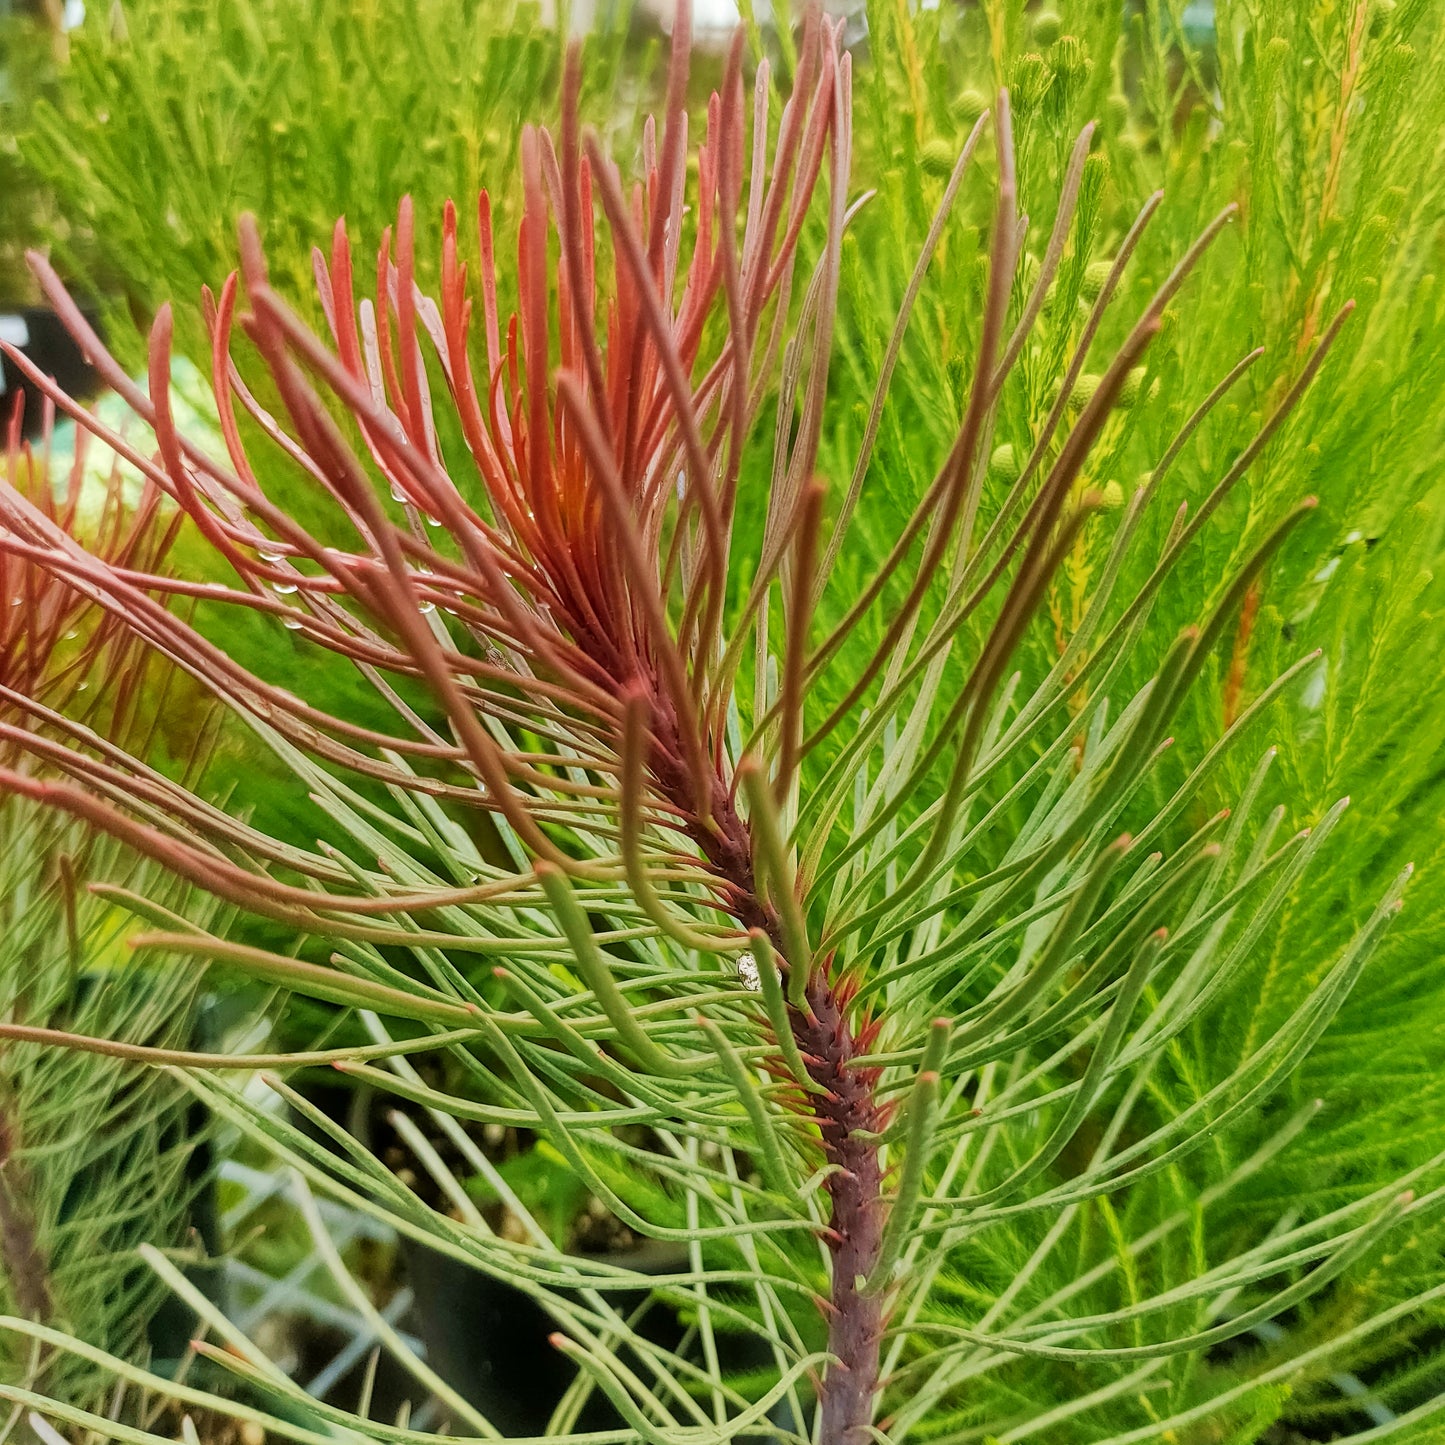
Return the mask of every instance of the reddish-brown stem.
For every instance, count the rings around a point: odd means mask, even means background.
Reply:
[[[9,1278],[19,1313],[45,1324],[52,1318],[53,1306],[49,1285],[47,1264],[37,1236],[34,1220],[27,1206],[20,1162],[15,1156],[16,1147],[8,1120],[0,1113],[0,1264]]]
[[[858,1040],[835,987],[821,967],[807,988],[807,1013],[790,1010],[795,1040],[821,1093],[805,1096],[820,1130],[825,1158],[833,1168],[826,1183],[831,1203],[828,1244],[832,1257],[832,1285],[827,1346],[837,1361],[827,1369],[819,1391],[820,1438],[827,1445],[866,1445],[873,1416],[873,1399],[879,1383],[880,1344],[884,1321],[884,1302],[879,1293],[865,1293],[864,1284],[879,1261],[885,1212],[882,1197],[882,1173],[876,1137],[882,1123],[875,1094],[876,1070],[857,1068]]]
[[[857,1066],[857,1058],[868,1051],[862,1028],[849,1016],[848,997],[821,960],[806,984],[804,1009],[789,1007],[792,1033],[816,1090],[804,1093],[800,1104],[817,1127],[828,1172],[829,1222],[823,1234],[832,1258],[832,1287],[827,1309],[828,1347],[835,1360],[822,1379],[818,1401],[823,1445],[867,1445],[879,1380],[881,1335],[885,1321],[883,1296],[863,1288],[879,1260],[885,1216],[878,1137],[885,1121],[876,1095],[877,1069]],[[723,884],[723,904],[746,929],[762,928],[785,970],[788,964],[778,912],[760,895],[754,879],[751,836],[727,781],[719,774],[713,776],[713,803],[708,823],[686,829]],[[679,763],[680,745],[671,739],[664,707],[654,703],[650,768],[664,796],[683,808],[695,791]]]

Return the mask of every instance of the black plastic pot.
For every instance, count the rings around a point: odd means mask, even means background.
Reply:
[[[575,1368],[548,1340],[558,1327],[535,1301],[515,1287],[485,1275],[412,1240],[402,1240],[402,1255],[415,1299],[411,1328],[425,1342],[428,1364],[507,1436],[542,1434],[551,1413],[575,1376]],[[680,1247],[654,1245],[606,1257],[614,1264],[646,1274],[686,1270],[687,1253]],[[723,1337],[717,1341],[724,1368],[741,1371],[770,1363],[771,1356],[761,1341]],[[678,1346],[684,1326],[668,1306],[656,1303],[641,1322],[642,1337],[668,1349]],[[575,1428],[583,1432],[615,1429],[623,1423],[607,1400],[595,1391]],[[645,1300],[644,1291],[609,1294],[620,1314],[629,1315]],[[739,1434],[736,1445],[766,1437]]]
[[[19,349],[43,373],[51,377],[73,398],[86,402],[101,390],[100,378],[80,348],[53,311],[46,307],[0,305],[0,339]],[[4,355],[0,375],[0,413],[8,419],[17,395],[24,393],[24,430],[26,437],[35,437],[41,429],[44,396],[30,385],[10,355]],[[99,330],[97,317],[87,314],[86,318],[93,329]]]
[[[401,1247],[415,1301],[413,1330],[425,1342],[429,1366],[507,1435],[538,1435],[574,1377],[576,1368],[548,1340],[558,1327],[531,1297],[509,1284],[490,1277],[408,1238]],[[686,1267],[686,1254],[648,1250],[612,1257],[618,1265],[646,1272],[661,1272]],[[642,1332],[655,1343],[670,1347],[681,1341],[682,1327],[671,1311],[659,1305],[648,1313]],[[605,1430],[620,1422],[605,1398],[595,1394],[577,1424],[580,1430]],[[643,1293],[612,1295],[620,1313],[627,1314],[643,1302]]]

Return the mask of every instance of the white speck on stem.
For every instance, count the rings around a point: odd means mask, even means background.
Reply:
[[[761,979],[759,969],[752,952],[744,952],[737,958],[736,967],[738,976],[744,987],[753,992],[761,992]]]

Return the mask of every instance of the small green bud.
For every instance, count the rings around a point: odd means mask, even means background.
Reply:
[[[1128,373],[1120,390],[1118,404],[1123,409],[1132,408],[1137,402],[1141,394],[1146,369],[1142,365],[1134,368]]]
[[[954,103],[954,111],[963,121],[973,123],[988,107],[988,101],[982,93],[972,88],[966,88],[959,93]]]
[[[1032,25],[1032,36],[1035,43],[1043,47],[1052,46],[1059,38],[1062,31],[1062,21],[1057,12],[1046,9],[1040,11],[1034,18]]]
[[[989,465],[989,474],[993,479],[1004,482],[1011,482],[1017,479],[1020,474],[1020,468],[1013,445],[1008,442],[997,447],[991,455]]]
[[[1099,374],[1087,373],[1079,377],[1070,394],[1068,403],[1071,409],[1080,410],[1092,400],[1098,390],[1101,380]]]
[[[1268,74],[1277,75],[1289,54],[1291,48],[1288,40],[1282,36],[1274,36],[1264,48],[1262,69]]]
[[[1368,218],[1361,229],[1361,241],[1367,247],[1373,247],[1387,241],[1394,230],[1394,224],[1390,218],[1382,214],[1375,214]]]
[[[1081,298],[1091,303],[1097,300],[1113,268],[1113,262],[1108,260],[1099,260],[1089,264],[1085,270],[1080,289]]]
[[[1107,97],[1104,108],[1104,119],[1106,131],[1111,134],[1117,133],[1128,123],[1130,116],[1130,105],[1127,96],[1121,92],[1115,91]]]
[[[951,172],[957,157],[954,149],[951,144],[940,137],[934,137],[925,142],[920,153],[920,163],[924,172],[931,175],[947,177]]]
[[[1110,479],[1101,490],[1102,504],[1105,510],[1113,511],[1118,509],[1123,505],[1124,497],[1123,489],[1118,481]]]

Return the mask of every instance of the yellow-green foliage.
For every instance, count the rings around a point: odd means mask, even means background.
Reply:
[[[1003,494],[1054,398],[1046,390],[1129,225],[1154,189],[1165,197],[1123,282],[1099,347],[1103,354],[1190,238],[1227,204],[1239,214],[1173,308],[1138,383],[1151,404],[1121,412],[1090,463],[1089,480],[1129,498],[1204,390],[1257,345],[1266,352],[1178,460],[1168,506],[1151,519],[1156,556],[1178,501],[1198,502],[1279,398],[1333,312],[1356,303],[1318,383],[1166,589],[1151,624],[1164,639],[1192,613],[1285,505],[1312,494],[1321,505],[1258,589],[1253,625],[1239,630],[1175,727],[1182,766],[1285,665],[1320,648],[1320,660],[1259,731],[1260,742],[1281,741],[1279,798],[1302,823],[1343,793],[1355,798],[1320,873],[1273,933],[1254,984],[1238,995],[1228,1028],[1191,1041],[1160,1091],[1178,1108],[1318,982],[1306,962],[1406,860],[1419,866],[1400,925],[1295,1084],[1301,1102],[1317,1095],[1325,1106],[1252,1209],[1325,1208],[1365,1180],[1383,1180],[1445,1147],[1440,1090],[1445,988],[1437,962],[1445,915],[1442,824],[1442,543],[1445,329],[1437,298],[1445,204],[1445,17],[1430,3],[1222,3],[1210,8],[1150,0],[1140,6],[1070,0],[1043,10],[1001,2],[920,11],[887,1],[870,6],[872,63],[858,77],[860,182],[879,188],[846,246],[840,333],[854,409],[837,430],[838,467],[853,456],[878,360],[949,166],[996,84],[1010,85],[1019,135],[1021,210],[1029,215],[1024,276],[1043,254],[1070,145],[1085,122],[1097,123],[1072,236],[1039,336],[1002,398],[988,488]],[[910,326],[869,482],[875,550],[842,559],[866,577],[956,425],[973,353],[987,214],[966,181]],[[1433,1278],[1439,1235],[1413,1236],[1390,1270],[1364,1273],[1302,1329],[1357,1318],[1370,1299],[1406,1297]],[[1229,1439],[1258,1440],[1274,1418],[1328,1431],[1363,1422],[1331,1386],[1299,1383]],[[1375,1352],[1386,1398],[1401,1409],[1430,1390],[1431,1358],[1399,1339]],[[1109,529],[1083,541],[1050,602],[1060,628],[1072,626],[1103,560]],[[1247,749],[1219,777],[1220,802],[1242,786]],[[1137,1229],[1159,1205],[1137,1199]]]
[[[332,223],[344,215],[363,255],[373,251],[404,193],[413,195],[422,232],[435,237],[444,200],[455,197],[465,217],[483,186],[490,189],[498,214],[499,245],[510,246],[520,128],[554,116],[563,42],[529,0],[417,0],[404,4],[342,0],[132,0],[112,8],[100,4],[71,40],[69,64],[52,99],[37,105],[19,145],[30,174],[53,193],[61,220],[51,236],[58,260],[111,303],[124,302],[143,325],[161,301],[175,300],[185,328],[181,345],[206,360],[195,305],[203,284],[215,288],[235,264],[235,219],[248,209],[259,216],[282,292],[300,300],[313,297],[311,248],[329,248]],[[588,113],[627,103],[614,87],[624,23],[593,38],[586,82]],[[111,305],[117,346],[130,357],[138,355],[122,308]],[[432,284],[437,245],[422,244],[421,284]],[[628,67],[629,82],[646,78],[635,57]]]
[[[209,1128],[175,1079],[119,1059],[6,1039],[0,1055],[0,1314],[30,1317],[133,1362],[150,1357],[148,1330],[166,1291],[134,1253],[141,1243],[179,1249],[189,1241],[207,1157],[196,1149]],[[187,890],[161,880],[154,868],[21,799],[0,802],[0,1017],[9,1022],[108,1036],[124,1043],[185,1048],[196,1042],[198,974],[183,964],[139,966],[127,943],[138,923],[120,903],[85,891],[92,880],[151,891],[170,907],[186,907]],[[0,1331],[0,1383],[44,1390],[73,1405],[103,1409],[115,1390],[108,1371],[77,1355],[40,1348]],[[184,1332],[168,1346],[178,1355],[187,1342]],[[197,916],[214,919],[216,910],[205,905]]]
[[[1284,802],[1283,838],[1348,792],[1356,798],[1300,889],[1272,919],[1222,1006],[1172,1042],[1135,1102],[1138,1132],[1183,1115],[1316,990],[1320,960],[1333,958],[1406,860],[1420,865],[1404,914],[1340,1015],[1283,1096],[1169,1168],[1110,1200],[1075,1209],[1057,1238],[1048,1219],[963,1242],[941,1271],[927,1308],[939,1324],[975,1323],[1046,1249],[1027,1286],[1046,1302],[1091,1268],[1103,1270],[1095,1307],[1122,1310],[1197,1277],[1261,1236],[1379,1189],[1444,1146],[1439,943],[1445,912],[1445,832],[1441,825],[1441,445],[1445,331],[1439,308],[1445,24],[1425,0],[1272,0],[1185,7],[1179,0],[918,6],[882,0],[869,6],[869,61],[857,67],[854,190],[876,189],[843,242],[841,299],[821,468],[841,488],[853,463],[888,334],[957,153],[999,86],[1011,89],[1022,209],[1030,217],[1013,316],[1038,272],[1075,137],[1096,124],[1059,276],[999,403],[984,484],[985,517],[1018,475],[1126,229],[1155,189],[1165,194],[1105,319],[1102,358],[1208,219],[1230,205],[1238,216],[1176,301],[1080,479],[1106,507],[1061,568],[1019,665],[1033,684],[1096,595],[1112,525],[1201,396],[1258,345],[1266,351],[1182,453],[1119,584],[1126,599],[1160,552],[1179,503],[1197,505],[1283,395],[1334,314],[1356,303],[1313,390],[1166,583],[1118,699],[1144,683],[1176,630],[1202,613],[1280,512],[1310,494],[1320,505],[1265,574],[1174,725],[1177,753],[1140,790],[1144,817],[1282,668],[1320,648],[1320,657],[1202,786],[1159,844],[1177,850],[1219,804],[1252,793],[1259,752],[1279,741],[1276,767],[1258,776],[1255,817]],[[71,225],[60,254],[146,313],[162,295],[189,296],[230,269],[234,211],[259,211],[278,290],[295,302],[310,295],[309,248],[344,210],[357,243],[370,244],[410,189],[423,216],[487,183],[507,195],[520,120],[550,114],[558,43],[510,7],[314,3],[178,8],[155,1],[133,8],[127,39],[84,33],[55,108],[42,110],[23,148]],[[1137,1380],[1129,1363],[1025,1361],[980,1369],[909,1438],[1131,1441],[1226,1387],[1237,1392],[1223,1418],[1166,1436],[1181,1442],[1281,1440],[1367,1428],[1330,1376],[1349,1363],[1402,1413],[1440,1386],[1425,1312],[1292,1375],[1287,1360],[1440,1280],[1438,1231],[1407,1222],[1388,1246],[1286,1319],[1289,1335],[1170,1361]],[[849,546],[828,578],[824,622],[848,608],[893,542],[954,435],[972,376],[995,188],[986,145],[966,176],[911,319]],[[1276,1160],[1207,1213],[1200,1194],[1235,1174],[1315,1096],[1323,1106]],[[1002,786],[1037,760],[1031,752],[1001,765],[997,825],[969,867],[996,865],[1029,817]],[[851,647],[863,658],[913,577],[906,565]],[[611,92],[619,50],[589,69],[590,114],[630,97]],[[767,495],[766,458],[743,477],[744,510]],[[1073,410],[1099,385],[1091,365],[1069,393]],[[1199,1302],[1163,1313],[1171,1330],[1187,1331]],[[803,770],[805,790],[834,754],[822,747]],[[900,818],[917,818],[936,795],[921,787]],[[807,702],[818,715],[833,701],[824,682]],[[1072,1081],[1088,1059],[1052,1061]],[[1162,1248],[1138,1245],[1168,1222]]]

